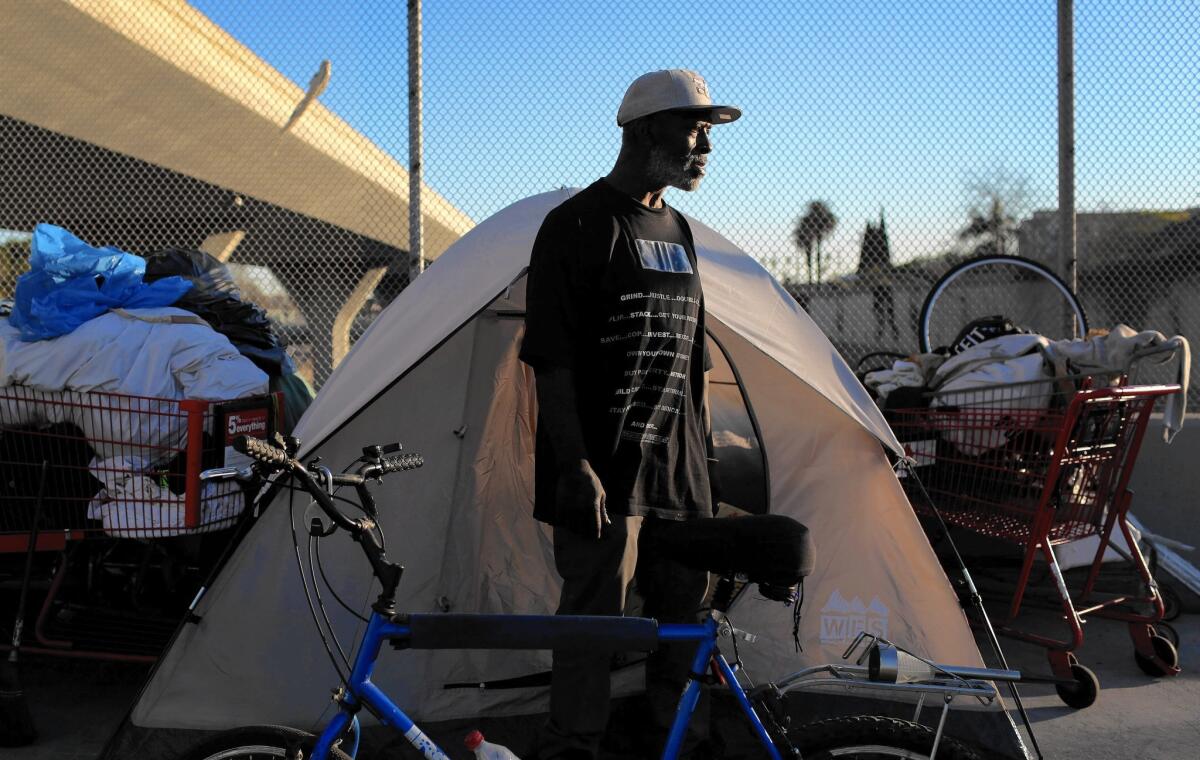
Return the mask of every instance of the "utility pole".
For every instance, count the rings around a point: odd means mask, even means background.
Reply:
[[[424,271],[422,196],[423,174],[423,146],[421,16],[421,0],[408,0],[408,122],[409,144],[409,252],[414,264],[411,280]]]
[[[1058,252],[1060,272],[1073,293],[1077,293],[1077,269],[1075,191],[1074,85],[1073,0],[1057,0],[1057,25],[1058,35],[1057,56],[1058,78],[1058,203],[1059,219]],[[1076,326],[1072,318],[1071,332],[1076,333]]]

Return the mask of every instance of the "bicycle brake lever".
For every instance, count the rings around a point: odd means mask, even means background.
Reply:
[[[317,464],[319,458],[309,464],[309,469],[315,471],[320,474],[326,493],[331,494],[334,492],[333,479],[333,472],[326,466]]]

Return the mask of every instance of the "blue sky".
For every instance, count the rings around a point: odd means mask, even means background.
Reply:
[[[873,1],[611,2],[531,0],[499,3],[426,1],[424,7],[426,181],[475,220],[527,195],[564,185],[584,185],[609,170],[620,140],[614,112],[628,82],[645,71],[667,67],[691,67],[705,74],[715,98],[744,107],[743,120],[717,129],[710,174],[697,194],[672,193],[671,202],[708,223],[760,258],[793,255],[788,231],[809,200],[824,199],[841,221],[827,247],[843,271],[853,267],[864,222],[885,211],[896,257],[902,259],[944,251],[966,218],[972,178],[1002,175],[1026,179],[1028,210],[1056,205],[1055,1],[965,0]],[[1095,0],[1076,4],[1077,108],[1077,190],[1079,210],[1200,207],[1200,127],[1200,4],[1189,0]],[[407,164],[405,9],[403,3],[194,0],[193,5],[302,87],[324,57],[333,60],[333,79],[321,102]]]

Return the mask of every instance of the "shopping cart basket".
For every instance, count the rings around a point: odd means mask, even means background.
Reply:
[[[1178,654],[1170,641],[1154,632],[1164,613],[1162,598],[1126,521],[1132,493],[1126,488],[1156,400],[1180,392],[1178,385],[1091,387],[1090,378],[1066,378],[932,394],[929,408],[892,410],[888,418],[909,455],[902,483],[917,513],[929,515],[935,506],[946,523],[1021,547],[1023,558],[1008,612],[997,631],[1045,647],[1055,676],[1076,682],[1058,687],[1060,696],[1071,706],[1086,707],[1094,701],[1100,685],[1094,674],[1078,662],[1074,652],[1083,643],[1082,617],[1092,614],[1127,621],[1139,666],[1156,675],[1178,674]],[[1052,574],[1070,636],[1057,640],[1016,626],[1035,561],[1040,556]],[[1094,534],[1100,542],[1083,588],[1073,600],[1052,547]],[[1105,550],[1111,547],[1127,557],[1143,585],[1134,593],[1099,599],[1096,584]],[[1113,531],[1119,527],[1129,551],[1114,543]]]
[[[106,538],[105,555],[113,559],[120,539],[141,548],[231,528],[245,509],[246,499],[236,482],[201,483],[198,476],[204,468],[225,465],[235,454],[228,445],[236,434],[271,436],[275,431],[279,400],[272,395],[222,402],[164,399],[104,393],[42,391],[23,386],[0,387],[0,554],[25,552],[32,541],[40,552],[62,552],[34,628],[35,649],[49,653],[115,659],[153,660],[159,641],[173,626],[170,621],[139,621],[94,602],[88,611],[74,608],[65,616],[60,593],[74,563],[99,564],[81,545],[100,545],[83,539]],[[57,618],[87,620],[77,636],[52,631],[51,616],[57,610]],[[127,566],[146,562],[147,551],[125,551],[119,562]],[[37,503],[43,460],[48,465],[40,509]],[[110,624],[115,632],[108,636],[101,630]]]

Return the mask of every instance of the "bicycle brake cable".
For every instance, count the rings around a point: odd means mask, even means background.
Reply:
[[[315,542],[311,543],[309,549],[311,554],[315,554],[315,563],[321,579],[332,596],[343,609],[362,622],[366,623],[370,621],[343,600],[327,577],[320,552],[320,537],[315,537]],[[336,492],[342,487],[340,486],[330,494],[331,498],[357,508],[361,509],[360,505],[348,498],[340,496]],[[310,555],[310,573],[313,577],[314,587],[317,587],[316,574],[312,569],[312,559]],[[347,658],[335,636],[335,641],[343,655],[343,660]],[[325,616],[327,625],[332,629],[326,612]],[[342,474],[348,472],[349,468],[344,468]],[[349,663],[347,659],[347,666],[349,667]]]
[[[381,550],[386,553],[386,538],[381,524],[377,517],[372,517],[372,522],[379,537]],[[362,505],[343,497],[336,496],[336,491],[345,486],[338,486],[333,496],[355,507],[360,511],[364,511]],[[357,459],[342,470],[342,474],[348,473],[354,464],[363,460]]]
[[[337,502],[340,502],[352,507],[358,508],[359,506],[353,499],[339,495],[336,493],[330,494],[330,498]],[[297,491],[307,493],[303,488],[301,488],[294,486],[286,486],[294,492]]]
[[[323,602],[318,583],[316,569],[314,565],[314,545],[318,538],[310,534],[308,544],[308,554],[309,574],[313,582],[313,590],[317,605],[326,628],[340,656],[348,671],[352,671],[352,667],[344,649],[341,645]]]
[[[294,496],[297,489],[294,485],[289,488],[289,519],[294,552],[300,577],[304,590],[305,599],[310,611],[314,625],[322,642],[323,646],[338,677],[344,687],[349,690],[348,676],[343,673],[341,667],[333,653],[325,633],[320,624],[316,610],[313,605],[308,580],[305,575],[295,527]]]
[[[740,653],[737,638],[738,638],[737,631],[731,619],[726,614],[725,623],[729,626],[730,638],[732,643],[734,662],[735,667],[733,669],[735,676],[739,672],[743,672],[751,687],[754,687],[753,679],[745,672],[743,664],[740,658]]]
[[[310,535],[309,554],[309,573],[313,580],[313,586],[322,617],[329,632],[348,670],[352,670],[352,666],[336,634],[320,594],[317,579],[317,571],[319,570],[320,577],[333,597],[344,610],[363,623],[369,624],[369,620],[343,600],[327,577],[320,553],[320,537]],[[338,496],[337,491],[344,486],[339,486],[329,495],[334,499],[342,502],[362,511],[362,505],[349,498]],[[381,548],[385,549],[385,541],[382,530],[375,521],[380,538]],[[342,474],[348,473],[353,463],[342,470]],[[313,567],[314,554],[316,569]]]
[[[314,545],[314,549],[316,557],[316,565],[319,570],[321,578],[335,600],[349,613],[364,623],[368,623],[369,620],[351,607],[339,596],[336,590],[328,579],[325,572],[319,549],[320,545],[320,540],[316,539]]]

